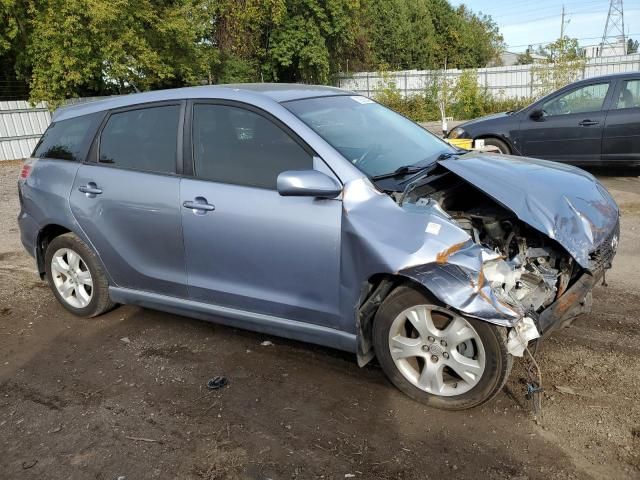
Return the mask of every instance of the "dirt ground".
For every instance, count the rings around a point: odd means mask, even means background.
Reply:
[[[376,364],[359,369],[352,356],[333,350],[128,306],[93,320],[76,319],[58,305],[45,283],[37,277],[32,259],[22,250],[15,218],[18,211],[16,181],[20,165],[14,162],[0,164],[0,479],[346,479],[504,478],[525,479],[640,478],[640,332],[638,328],[640,293],[640,179],[635,175],[601,177],[623,208],[621,247],[606,287],[595,289],[594,311],[545,341],[539,355],[545,389],[542,420],[535,422],[524,396],[524,367],[518,359],[505,390],[490,404],[470,411],[452,413],[429,409],[408,399],[389,384]],[[228,375],[229,385],[221,391],[208,391],[205,382],[215,375]]]

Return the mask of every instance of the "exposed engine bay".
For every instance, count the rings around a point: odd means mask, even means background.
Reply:
[[[485,194],[453,174],[446,172],[431,177],[420,185],[406,190],[403,194],[395,197],[405,205],[414,203],[416,207],[433,206],[434,202],[443,211],[478,244],[490,250],[484,259],[483,275],[501,301],[531,314],[544,310],[565,292],[578,268],[570,255],[554,241],[519,220],[515,214],[500,205]]]

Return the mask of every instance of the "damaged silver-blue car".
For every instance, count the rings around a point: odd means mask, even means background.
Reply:
[[[330,87],[261,84],[187,88],[123,96],[60,109],[21,172],[19,221],[22,241],[63,307],[79,316],[94,317],[120,304],[134,304],[354,352],[362,366],[375,356],[392,383],[412,398],[440,408],[459,409],[477,406],[494,396],[507,380],[513,357],[522,355],[529,343],[591,308],[591,289],[611,265],[619,237],[619,209],[609,194],[591,175],[573,167],[538,160],[457,150],[412,122],[365,97]]]

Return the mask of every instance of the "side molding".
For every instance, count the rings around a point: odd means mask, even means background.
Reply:
[[[110,286],[109,293],[111,298],[115,303],[130,304],[208,321],[236,328],[245,329],[267,334],[330,347],[353,353],[357,353],[357,344],[356,335],[330,328],[289,319],[263,314],[256,313],[169,296],[118,287]]]

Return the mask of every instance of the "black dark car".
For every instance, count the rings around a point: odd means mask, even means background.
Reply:
[[[543,98],[519,111],[502,113],[484,117],[461,124],[449,132],[449,138],[485,139],[485,144],[495,146],[503,153],[547,159],[581,165],[615,164],[640,165],[640,71],[591,78],[573,83]]]

